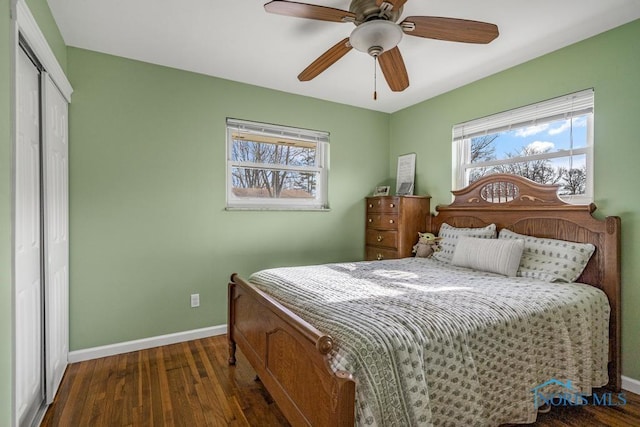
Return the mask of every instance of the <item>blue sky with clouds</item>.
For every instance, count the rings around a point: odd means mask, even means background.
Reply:
[[[541,124],[518,129],[502,133],[494,142],[496,150],[495,153],[498,159],[505,158],[507,153],[519,152],[522,147],[532,147],[542,149],[550,149],[550,151],[566,150],[570,149],[571,139],[571,120],[560,120],[554,122]],[[586,116],[581,116],[573,119],[573,148],[580,148],[586,146],[587,138],[587,120]]]
[[[581,148],[587,146],[587,115],[567,120],[563,120],[525,127],[501,133],[499,137],[494,140],[495,154],[497,160],[507,158],[509,153],[520,153],[523,147],[535,148],[541,152],[547,149],[551,152],[570,149],[573,139],[573,148]],[[562,167],[567,168],[583,168],[586,164],[586,155],[578,155],[549,159],[552,166],[556,168]]]

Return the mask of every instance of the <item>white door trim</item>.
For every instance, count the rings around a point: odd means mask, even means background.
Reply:
[[[24,0],[13,0],[14,4],[13,15],[20,33],[24,38],[54,82],[67,101],[71,103],[71,96],[73,89],[64,72],[47,42],[29,8]]]

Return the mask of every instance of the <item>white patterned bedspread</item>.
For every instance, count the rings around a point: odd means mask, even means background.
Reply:
[[[334,337],[336,352],[331,354],[332,368],[350,371],[356,380],[356,420],[358,425],[401,426],[479,426],[531,422],[536,418],[532,388],[552,378],[563,381],[571,380],[576,391],[590,394],[591,388],[607,384],[608,330],[609,306],[605,294],[594,287],[582,284],[548,283],[522,278],[511,278],[454,267],[432,259],[406,258],[398,260],[334,264],[264,270],[251,276],[250,281],[286,305],[319,330]]]

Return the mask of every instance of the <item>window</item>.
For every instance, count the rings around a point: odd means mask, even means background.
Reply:
[[[459,189],[486,175],[494,173],[513,173],[530,179],[538,183],[559,185],[558,195],[564,200],[573,203],[590,203],[593,197],[593,136],[594,92],[590,89],[453,126],[453,188]]]
[[[329,134],[324,132],[237,120],[228,118],[226,126],[227,130],[227,208],[282,209],[295,209],[318,210],[328,208],[327,186],[328,182],[328,172]]]

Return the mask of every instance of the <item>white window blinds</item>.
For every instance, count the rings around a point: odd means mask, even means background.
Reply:
[[[594,103],[594,89],[588,89],[582,91],[562,96],[489,116],[458,124],[453,127],[453,140],[457,141],[483,135],[507,131],[518,128],[537,125],[584,114],[593,113]]]
[[[273,143],[279,140],[286,145],[294,141],[299,142],[299,141],[322,142],[329,143],[329,133],[327,132],[304,129],[295,128],[283,126],[245,121],[237,119],[227,118],[227,129],[235,131],[235,135],[249,135],[262,136],[264,140],[268,139]]]

